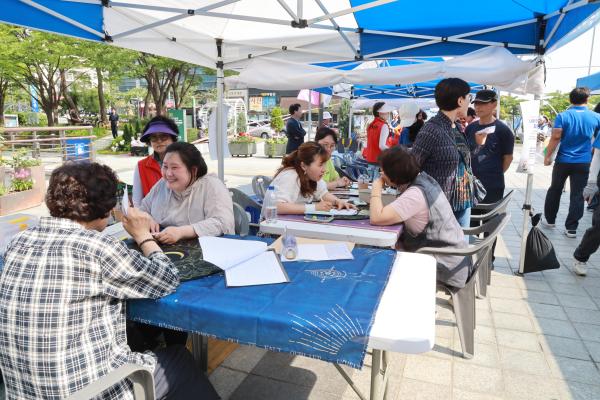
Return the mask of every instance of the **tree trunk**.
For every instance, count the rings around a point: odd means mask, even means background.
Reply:
[[[144,100],[144,107],[143,114],[143,118],[148,118],[149,116],[149,103],[151,95],[149,87],[148,89]]]
[[[6,95],[8,91],[8,80],[6,79],[0,79],[0,128],[5,126],[4,125],[5,121],[4,120],[4,109],[5,105]]]
[[[80,119],[79,111],[71,96],[69,95],[66,82],[66,73],[65,69],[60,68],[60,88],[62,96],[64,97],[69,107],[69,115],[72,122],[75,123],[81,122],[81,117]]]
[[[107,124],[107,120],[105,100],[103,89],[103,77],[101,68],[97,67],[96,69],[98,84],[98,94],[100,113],[100,119],[102,124]]]

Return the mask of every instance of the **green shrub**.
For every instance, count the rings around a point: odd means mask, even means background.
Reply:
[[[265,143],[270,145],[275,144],[287,144],[287,138],[285,137],[278,137],[276,138],[271,138],[266,140]]]
[[[239,134],[239,133],[246,132],[247,124],[246,115],[244,112],[240,112],[237,116],[237,122],[236,133]]]
[[[124,143],[130,144],[133,137],[133,131],[134,129],[131,124],[125,124],[124,127],[124,131],[122,137],[122,139],[126,142]]]
[[[236,135],[238,136],[234,136],[229,142],[230,143],[254,143],[255,141],[255,139],[253,137],[245,135]]]
[[[131,148],[131,144],[130,142],[126,142],[122,136],[114,139],[111,143],[110,149],[114,152],[129,152]]]
[[[281,108],[276,106],[271,111],[271,127],[277,132],[281,132],[279,131],[283,130],[284,124],[282,116],[282,112]]]

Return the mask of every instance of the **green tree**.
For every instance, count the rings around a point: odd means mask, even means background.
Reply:
[[[271,120],[270,124],[273,129],[277,132],[281,132],[282,131],[284,126],[284,122],[282,116],[282,111],[280,107],[276,106],[271,111]]]
[[[562,93],[559,91],[550,93],[545,96],[540,109],[540,113],[547,116],[550,120],[554,120],[557,114],[566,110],[570,106],[569,97],[568,93]]]
[[[351,106],[351,102],[347,99],[343,99],[340,104],[338,115],[338,129],[342,138],[347,138],[350,133],[349,130],[350,125],[349,122]]]
[[[126,125],[125,123],[123,134],[123,139],[125,142],[125,144],[130,144],[133,136],[133,129],[131,125],[132,124],[127,123]]]
[[[197,87],[202,81],[202,79],[198,72],[199,67],[191,64],[182,62],[175,66],[175,73],[171,85],[175,107],[177,109],[181,108],[187,96],[193,88]]]
[[[19,46],[18,48],[17,28],[4,24],[0,24],[0,42],[3,48],[0,54],[0,126],[4,126],[4,112],[7,99],[9,96],[9,89],[14,88],[13,77],[14,79],[16,61],[18,58]]]
[[[236,132],[237,134],[248,131],[247,130],[247,124],[246,115],[244,112],[240,112],[237,116]]]

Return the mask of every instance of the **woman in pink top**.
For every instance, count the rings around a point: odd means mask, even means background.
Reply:
[[[423,247],[436,247],[465,248],[467,244],[464,238],[464,234],[453,213],[449,202],[436,181],[424,172],[419,172],[419,166],[413,155],[402,145],[383,151],[379,157],[379,161],[382,171],[379,179],[373,182],[370,204],[370,220],[373,225],[389,225],[404,223],[404,230],[397,245],[399,249],[413,252]],[[456,287],[463,287],[469,275],[470,258],[455,256],[444,256],[436,255],[437,265],[437,280]],[[387,206],[383,206],[381,198],[382,189],[384,184],[394,187],[401,193],[399,197]]]

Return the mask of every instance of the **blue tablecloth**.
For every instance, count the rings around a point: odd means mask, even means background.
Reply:
[[[175,293],[157,300],[136,300],[128,302],[128,317],[137,321],[280,351],[303,355],[358,368],[362,368],[369,333],[379,301],[387,282],[395,257],[395,251],[386,249],[364,248],[354,248],[354,260],[347,260],[316,262],[284,262],[291,283],[234,288],[226,288],[222,274],[182,283]]]

